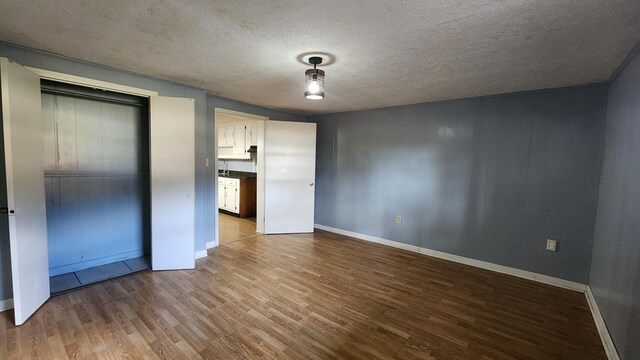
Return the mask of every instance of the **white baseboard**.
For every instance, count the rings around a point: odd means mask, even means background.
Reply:
[[[586,293],[585,291],[586,298],[592,314],[599,334],[604,347],[606,353],[609,360],[621,360],[616,349],[612,338],[605,323],[601,313],[598,308],[596,300],[593,294],[590,286],[587,286]]]
[[[2,312],[13,308],[13,298],[8,298],[10,299],[0,300],[0,312]]]
[[[206,249],[208,249],[216,247],[217,245],[215,241],[210,241],[212,242],[207,242],[206,245]]]
[[[195,259],[198,259],[206,257],[208,254],[206,249],[204,250],[196,251],[195,254]]]
[[[376,237],[318,224],[314,224],[315,228],[359,239],[402,249],[446,260],[514,276],[538,282],[568,289],[581,292],[586,292],[587,285],[553,277],[523,270],[473,259],[447,253],[428,249],[413,245],[404,244],[399,242]]]

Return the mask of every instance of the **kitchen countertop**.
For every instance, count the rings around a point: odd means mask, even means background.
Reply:
[[[256,173],[247,172],[235,171],[229,171],[227,176],[226,172],[224,175],[220,172],[218,174],[219,177],[232,178],[240,179],[247,178],[253,178],[258,177]]]

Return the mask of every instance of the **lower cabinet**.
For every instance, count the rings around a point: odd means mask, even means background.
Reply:
[[[225,199],[226,195],[225,191],[226,179],[224,178],[219,178],[218,181],[218,205],[219,209],[225,209],[225,203],[226,203]]]
[[[219,209],[227,211],[236,214],[243,218],[255,216],[256,212],[256,178],[224,178],[220,177],[218,181],[218,203]]]

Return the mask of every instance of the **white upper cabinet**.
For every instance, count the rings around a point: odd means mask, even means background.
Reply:
[[[220,125],[218,128],[218,147],[234,147],[234,140],[235,136],[234,130],[234,126],[224,125]]]
[[[216,130],[217,130],[218,142],[218,147],[221,147],[226,145],[226,141],[225,137],[226,127],[220,126],[218,126]]]
[[[246,155],[245,139],[246,125],[247,124],[243,123],[233,125],[234,133],[234,142],[233,146],[234,150],[234,155]]]
[[[247,123],[246,128],[245,138],[246,138],[245,142],[246,142],[245,146],[247,149],[251,146],[257,146],[258,138],[258,124],[255,120],[251,122]]]
[[[221,124],[217,125],[218,141],[218,158],[223,159],[250,159],[250,155],[247,151],[251,145],[257,145],[257,125],[253,122],[244,122],[237,122]]]

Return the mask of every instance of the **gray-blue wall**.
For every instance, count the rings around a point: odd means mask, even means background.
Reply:
[[[587,282],[595,216],[601,153],[602,132],[607,85],[588,86],[343,113],[311,117],[318,125],[317,154],[316,223],[328,226],[583,283]],[[544,251],[547,237],[559,241],[558,252]],[[402,215],[402,224],[396,224],[396,215]]]
[[[601,178],[589,283],[621,358],[625,360],[637,359],[640,353],[640,344],[638,332],[640,328],[640,55],[635,55],[623,71],[610,85],[606,117],[604,139],[604,153]]]

